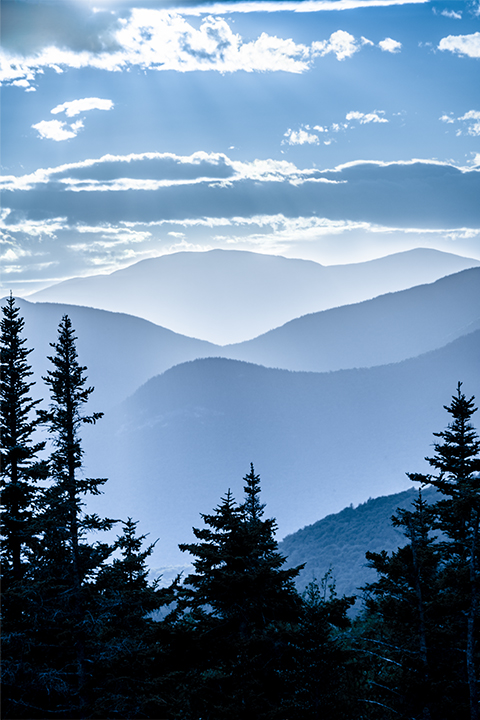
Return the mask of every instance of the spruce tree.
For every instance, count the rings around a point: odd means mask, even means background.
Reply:
[[[11,294],[2,308],[1,333],[0,422],[1,444],[0,492],[2,511],[1,544],[2,626],[2,717],[21,717],[24,709],[21,686],[25,671],[24,659],[30,645],[30,632],[35,620],[35,610],[37,599],[32,591],[32,554],[35,550],[38,532],[36,520],[36,502],[39,490],[38,481],[46,474],[46,464],[37,457],[46,444],[35,437],[39,426],[34,413],[39,400],[33,400],[30,395],[32,371],[27,358],[32,351],[25,347],[26,340],[23,336],[25,323]]]
[[[35,560],[35,584],[40,602],[38,630],[33,642],[37,650],[37,678],[43,678],[38,685],[37,705],[43,708],[44,716],[83,717],[89,700],[88,693],[91,663],[89,655],[95,648],[95,639],[91,629],[96,603],[94,578],[112,550],[106,543],[89,544],[86,540],[87,532],[111,529],[114,521],[87,514],[84,509],[86,496],[99,494],[105,479],[85,478],[82,473],[83,451],[80,432],[83,425],[95,423],[103,413],[85,413],[85,406],[94,388],[86,385],[85,367],[79,365],[74,332],[69,317],[65,315],[59,325],[57,343],[50,343],[55,352],[49,359],[53,366],[44,379],[50,390],[51,400],[48,409],[39,412],[39,418],[47,428],[53,449],[49,459],[50,484],[42,493],[39,517],[41,528],[41,541]]]
[[[292,627],[301,614],[301,602],[293,582],[301,568],[284,569],[285,559],[278,551],[274,536],[276,525],[274,519],[263,519],[264,506],[259,501],[260,483],[252,465],[249,473],[245,478],[245,502],[238,507],[229,491],[212,515],[202,515],[206,527],[193,530],[198,542],[179,546],[193,555],[195,572],[187,577],[179,595],[179,627],[184,629],[184,642],[189,646],[192,665],[183,673],[179,665],[180,690],[183,706],[178,713],[186,712],[185,717],[223,718],[278,717],[283,691],[282,670],[291,658],[290,640]]]
[[[137,535],[136,528],[138,523],[129,518],[123,524],[123,532],[112,546],[116,557],[99,571],[95,585],[98,594],[95,632],[98,647],[92,672],[92,694],[94,698],[90,712],[92,717],[111,718],[160,717],[164,715],[166,706],[157,690],[159,685],[158,630],[159,621],[153,619],[158,610],[173,599],[173,588],[159,588],[159,579],[150,582],[146,561],[153,551],[155,543],[143,548],[146,535]]]
[[[432,531],[432,511],[420,493],[411,510],[398,509],[391,522],[403,530],[407,543],[390,555],[384,551],[379,553],[367,552],[366,556],[369,566],[377,571],[378,579],[364,588],[366,611],[363,621],[361,646],[369,663],[370,692],[365,701],[380,710],[379,718],[387,708],[403,717],[414,717],[423,720],[442,717],[441,712],[447,712],[443,672],[453,659],[435,620],[447,609],[441,606],[445,599],[440,591],[441,558]]]
[[[377,658],[377,674],[373,681],[376,692],[370,702],[390,705],[406,717],[436,718],[440,720],[467,718],[478,720],[477,678],[479,657],[478,647],[479,537],[480,493],[480,440],[471,420],[476,410],[474,399],[465,397],[460,382],[450,405],[444,407],[453,419],[444,431],[435,433],[434,454],[426,459],[436,473],[429,474],[409,473],[411,480],[435,487],[440,497],[428,507],[419,498],[413,512],[399,511],[393,522],[402,528],[409,543],[390,556],[385,553],[368,553],[366,557],[379,574],[379,579],[368,586],[367,613],[367,636],[378,647]],[[387,694],[381,697],[380,684]]]
[[[426,458],[437,473],[424,477],[413,474],[412,479],[432,484],[445,497],[435,504],[436,525],[447,538],[441,544],[446,566],[445,572],[450,574],[451,583],[457,588],[459,618],[466,616],[466,626],[462,633],[465,639],[466,672],[469,694],[471,720],[479,720],[479,698],[477,686],[478,650],[477,652],[480,570],[479,566],[480,472],[480,439],[472,423],[472,417],[477,410],[474,403],[474,397],[467,398],[462,391],[460,381],[450,405],[444,407],[453,418],[445,430],[434,434],[439,440],[434,445],[434,456]],[[461,587],[461,598],[458,591]]]
[[[35,531],[32,523],[34,498],[37,491],[36,481],[46,468],[37,458],[46,443],[33,439],[39,423],[34,414],[34,409],[41,400],[31,400],[30,389],[36,384],[29,381],[33,373],[27,357],[33,350],[25,348],[26,339],[22,337],[25,323],[11,294],[2,308],[1,333],[0,423],[1,439],[0,460],[0,482],[2,513],[1,548],[2,570],[2,593],[6,593],[12,582],[18,582],[23,578],[25,554],[31,546]]]

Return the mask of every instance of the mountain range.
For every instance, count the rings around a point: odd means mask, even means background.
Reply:
[[[369,301],[304,316],[251,341],[224,347],[180,335],[138,317],[79,306],[18,300],[25,322],[29,346],[34,348],[32,363],[36,370],[36,378],[39,383],[48,368],[49,342],[56,340],[56,329],[62,316],[68,314],[76,331],[79,356],[87,367],[90,381],[96,388],[95,401],[103,409],[108,409],[125,399],[152,377],[179,363],[204,357],[225,357],[290,370],[326,371],[371,366],[400,361],[440,347],[462,335],[480,327],[480,268],[473,268],[443,278],[433,283],[381,296]]]
[[[183,562],[176,544],[191,541],[191,528],[202,524],[198,513],[211,511],[230,487],[238,501],[242,499],[242,479],[253,462],[263,481],[263,499],[270,515],[278,518],[279,538],[350,504],[359,504],[368,498],[402,491],[410,485],[404,473],[428,469],[423,459],[430,451],[433,432],[444,428],[448,420],[442,406],[449,401],[459,380],[464,382],[465,392],[480,397],[480,330],[453,341],[445,347],[399,363],[370,368],[321,373],[290,372],[222,358],[210,358],[183,363],[152,379],[99,423],[85,432],[87,473],[111,478],[105,494],[95,510],[140,519],[142,528],[161,540],[156,547],[155,564],[162,565]]]
[[[88,367],[89,383],[96,387],[90,409],[105,411],[104,420],[84,430],[85,474],[108,477],[105,496],[92,500],[92,509],[111,517],[139,519],[141,531],[159,538],[152,561],[156,567],[189,563],[176,546],[192,539],[191,527],[201,525],[200,512],[210,512],[230,486],[239,501],[242,497],[242,479],[252,461],[261,477],[268,515],[277,517],[280,538],[347,506],[407,489],[406,471],[425,471],[424,456],[429,453],[433,432],[444,428],[448,420],[443,408],[461,380],[467,394],[480,396],[480,266],[437,277],[457,264],[473,262],[433,251],[418,250],[363,264],[332,269],[305,262],[234,252],[184,254],[172,260],[170,280],[179,283],[171,300],[184,295],[183,313],[206,279],[205,298],[200,291],[196,308],[204,315],[215,293],[211,289],[212,265],[225,268],[234,256],[239,262],[223,297],[232,322],[241,317],[233,334],[252,335],[257,315],[265,326],[282,314],[264,288],[275,289],[292,269],[292,281],[283,288],[285,309],[290,298],[295,306],[295,283],[308,285],[305,274],[337,270],[343,286],[316,282],[331,304],[343,293],[374,293],[383,281],[389,292],[370,299],[297,317],[248,341],[222,346],[180,334],[134,315],[71,304],[18,300],[26,325],[27,346],[36,348],[30,357],[38,384],[31,390],[34,398],[46,395],[41,381],[61,317],[68,313],[76,330],[80,362]],[[159,276],[152,260],[118,272],[126,283],[129,271],[138,275],[126,296],[152,293]],[[255,267],[260,286],[256,296],[238,293],[238,283]],[[196,278],[176,272],[174,265],[185,267],[186,254],[199,261]],[[198,337],[219,322],[220,336],[225,337],[218,314],[212,313]],[[403,286],[420,274],[424,284],[391,292],[392,285]],[[104,277],[79,280],[78,287],[86,288],[89,280],[102,284]],[[425,283],[429,259],[432,263],[430,283]],[[94,305],[94,293],[87,304]]]
[[[236,343],[253,338],[300,316],[338,306],[355,303],[387,293],[434,281],[448,274],[479,265],[479,261],[429,249],[416,249],[361,263],[332,266],[323,266],[316,262],[242,251],[181,252],[141,261],[111,274],[70,279],[32,294],[28,299],[35,302],[51,302],[80,305],[135,315],[181,334],[222,345]]]

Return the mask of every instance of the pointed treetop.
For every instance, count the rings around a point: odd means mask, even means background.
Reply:
[[[250,465],[250,473],[243,478],[246,483],[244,487],[245,495],[245,501],[242,507],[245,513],[247,520],[254,523],[259,522],[263,515],[265,504],[260,503],[259,496],[261,491],[260,482],[260,475],[255,474],[253,462]]]

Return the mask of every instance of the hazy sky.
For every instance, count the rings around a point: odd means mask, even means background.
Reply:
[[[432,247],[480,259],[480,0],[322,0],[200,3],[151,0],[2,0],[2,118],[2,259],[4,288],[23,294],[75,275],[109,272],[144,258],[181,250],[218,248],[244,249],[313,259],[326,264],[358,261],[413,247]]]

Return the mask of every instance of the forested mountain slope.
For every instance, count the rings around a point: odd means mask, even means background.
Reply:
[[[297,581],[297,588],[302,589],[315,578],[320,581],[330,569],[338,596],[344,594],[361,596],[361,587],[376,580],[376,572],[367,567],[365,556],[366,551],[379,552],[385,550],[390,553],[408,542],[400,529],[393,527],[391,520],[392,515],[396,514],[397,508],[412,509],[412,501],[417,497],[420,486],[412,483],[411,489],[391,495],[371,498],[355,507],[351,505],[338,513],[330,515],[286,537],[279,545],[280,552],[287,557],[287,566],[292,567],[305,563],[305,568],[301,571]],[[424,488],[421,496],[429,502],[438,496],[432,488]]]

